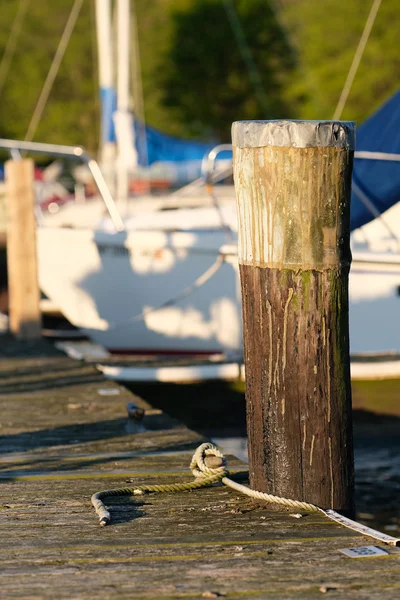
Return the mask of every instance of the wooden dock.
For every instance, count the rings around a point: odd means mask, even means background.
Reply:
[[[117,498],[112,502],[113,523],[102,529],[90,503],[90,496],[98,490],[124,486],[132,477],[137,485],[189,481],[192,477],[188,467],[193,450],[204,440],[201,436],[161,413],[113,382],[107,381],[90,365],[69,359],[44,342],[17,342],[3,335],[0,339],[1,456],[0,465],[0,597],[34,599],[97,599],[237,598],[312,599],[327,593],[330,599],[400,599],[400,549],[381,545],[389,553],[383,557],[351,559],[340,553],[340,549],[370,545],[374,542],[315,514],[299,518],[256,503],[222,486],[184,493],[147,495],[139,499]],[[126,404],[133,401],[146,409],[143,425],[134,425],[127,417]],[[228,458],[233,471],[241,468],[239,461]]]

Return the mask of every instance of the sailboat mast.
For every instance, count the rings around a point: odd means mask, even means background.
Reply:
[[[116,153],[113,116],[116,106],[116,93],[114,85],[113,40],[112,37],[112,15],[111,0],[96,0],[96,24],[98,55],[101,110],[101,125],[100,160],[104,167],[110,166],[115,160],[115,151]]]
[[[118,66],[117,73],[117,103],[118,111],[125,113],[129,111],[129,66],[130,44],[130,0],[117,0],[117,62]]]
[[[134,124],[132,112],[130,110],[131,106],[130,81],[130,0],[117,0],[117,110],[114,117],[118,150],[117,169],[117,196],[119,200],[127,200],[129,188],[129,172],[135,169],[138,163],[135,142]]]

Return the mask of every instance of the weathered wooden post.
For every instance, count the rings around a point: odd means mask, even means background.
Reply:
[[[8,219],[7,224],[7,262],[8,274],[10,330],[15,336],[21,339],[34,339],[40,337],[41,333],[40,298],[37,275],[35,209],[35,203],[33,186],[34,176],[34,164],[30,158],[18,161],[10,160],[5,163],[5,171]]]
[[[348,277],[351,259],[349,240],[349,217],[351,178],[354,143],[354,124],[349,122],[311,121],[245,121],[233,123],[234,170],[239,226],[239,259],[242,293],[246,379],[247,422],[249,442],[250,483],[252,488],[284,497],[311,502],[324,508],[333,508],[351,515],[354,507],[353,493],[354,481],[348,319]]]

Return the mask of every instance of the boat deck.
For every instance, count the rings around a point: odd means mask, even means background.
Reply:
[[[132,477],[137,485],[192,480],[188,465],[193,451],[204,439],[113,382],[106,380],[92,365],[70,359],[45,342],[17,342],[4,335],[0,339],[1,456],[0,465],[0,528],[1,536],[0,597],[34,599],[124,599],[217,598],[317,598],[327,591],[332,599],[393,599],[400,596],[400,549],[379,544],[389,553],[381,557],[352,559],[341,553],[339,549],[373,545],[373,541],[317,515],[307,515],[299,518],[256,503],[223,486],[173,494],[150,494],[140,498],[117,498],[111,502],[113,523],[102,529],[90,504],[90,495],[101,489],[125,486]],[[132,401],[146,409],[143,422],[137,425],[127,418],[126,403]],[[233,471],[243,468],[239,460],[228,458]]]

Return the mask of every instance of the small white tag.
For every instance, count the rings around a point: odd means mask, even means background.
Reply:
[[[389,554],[388,552],[376,546],[365,546],[353,548],[347,548],[338,550],[348,556],[352,558],[359,558],[377,556],[381,556]]]
[[[106,396],[120,395],[120,390],[117,388],[103,388],[97,390],[99,395]]]

